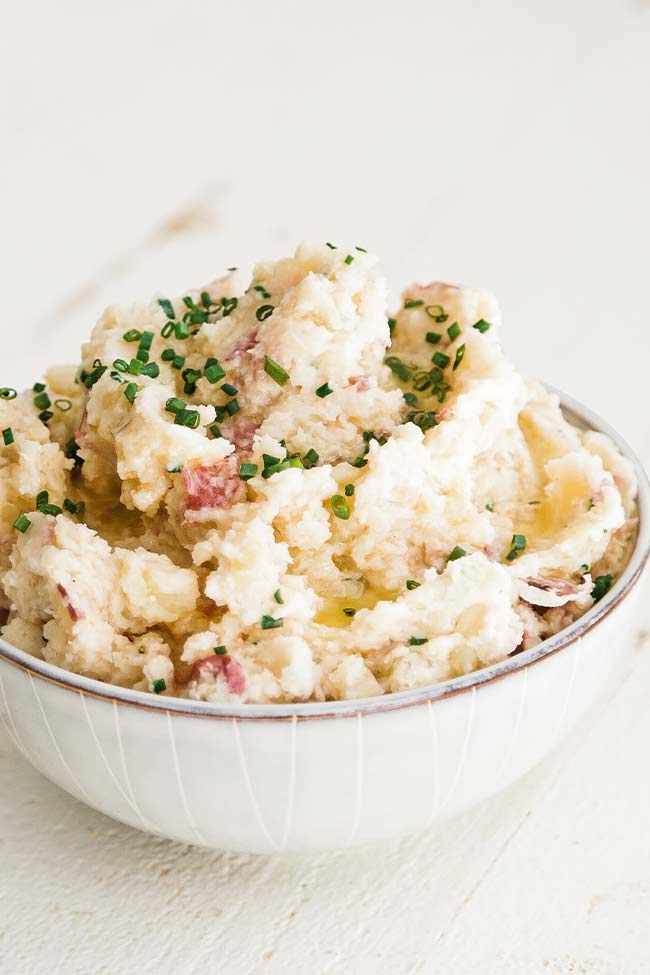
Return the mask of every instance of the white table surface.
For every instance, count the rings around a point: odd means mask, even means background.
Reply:
[[[650,247],[650,5],[640,0],[494,0],[296,3],[88,2],[5,6],[0,61],[3,119],[0,191],[2,250],[2,384],[31,384],[49,361],[69,361],[106,303],[196,285],[230,265],[283,254],[303,238],[359,243],[380,254],[395,291],[411,280],[437,278],[491,287],[502,299],[509,350],[522,369],[565,389],[607,417],[650,462],[650,311],[647,294]],[[414,975],[421,973],[644,975],[650,970],[650,645],[646,597],[638,624],[636,662],[625,680],[556,754],[512,789],[429,835],[378,848],[296,860],[234,856],[181,847],[132,831],[85,808],[40,777],[0,738],[0,972],[4,975],[241,975],[251,972],[321,975]]]

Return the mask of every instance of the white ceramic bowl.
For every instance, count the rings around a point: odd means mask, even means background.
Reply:
[[[0,718],[15,746],[42,773],[72,795],[109,816],[143,830],[193,844],[249,852],[302,852],[338,848],[425,829],[437,820],[455,814],[511,783],[542,759],[610,685],[631,647],[630,633],[635,587],[650,551],[650,486],[641,465],[618,435],[586,409],[563,396],[565,415],[576,424],[606,432],[635,466],[639,484],[640,531],[631,561],[608,594],[572,626],[533,648],[480,671],[430,687],[364,700],[310,704],[229,707],[155,696],[114,687],[54,667],[0,641]]]

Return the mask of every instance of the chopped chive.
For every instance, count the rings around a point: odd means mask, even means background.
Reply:
[[[24,514],[20,514],[17,518],[13,524],[13,527],[22,534],[26,532],[31,525],[30,519]]]
[[[6,387],[2,387],[0,390],[0,398],[6,400],[12,400],[16,398],[18,394],[16,390],[12,388]]]
[[[350,265],[354,260],[354,256],[350,254],[348,254],[344,260],[345,265]]]
[[[182,369],[185,364],[185,358],[180,355],[175,355],[171,363],[172,368],[178,371]]]
[[[430,305],[425,308],[426,314],[435,321],[439,323],[442,323],[448,320],[449,315],[445,313],[443,306],[437,304],[435,305]]]
[[[237,388],[228,383],[223,383],[221,388],[227,395],[231,396],[235,396],[238,392]]]
[[[423,306],[425,301],[417,299],[406,299],[403,304],[404,309],[410,309]]]
[[[238,298],[234,297],[230,298],[224,298],[222,301],[222,317],[227,317],[237,308],[238,304]]]
[[[40,410],[46,410],[51,406],[51,402],[50,398],[46,392],[41,392],[34,397],[33,401],[35,406]]]
[[[84,460],[79,455],[80,446],[73,438],[65,444],[64,452],[67,459],[73,459],[75,468],[83,466]]]
[[[176,326],[176,322],[169,320],[162,327],[160,332],[161,336],[165,339],[169,339],[175,332]]]
[[[493,512],[494,510],[494,501],[489,501],[491,502],[486,503],[485,507],[487,511]]]
[[[387,356],[384,361],[391,371],[400,379],[407,382],[411,376],[411,369],[407,366],[396,356]]]
[[[158,694],[163,693],[167,688],[166,681],[161,678],[153,681],[152,685],[152,689],[153,693]]]
[[[442,337],[441,333],[427,332],[425,338],[426,342],[430,344],[436,344],[440,341]]]
[[[80,503],[81,505],[84,502],[77,503],[68,498],[65,498],[63,504],[63,508],[67,511],[72,514],[76,514],[78,512]]]
[[[227,654],[227,650],[226,646],[222,645],[219,645],[214,647],[214,654],[219,656]]]
[[[190,333],[189,326],[187,322],[182,320],[175,323],[174,331],[175,335],[178,340],[184,340],[188,338]]]
[[[387,322],[388,320],[389,332],[389,333],[392,338],[394,331],[395,327],[397,323],[395,318],[391,317],[388,317]]]
[[[335,245],[334,244],[330,242],[326,242],[326,246],[332,250],[337,249]]]
[[[171,397],[166,401],[165,406],[165,411],[171,413],[176,413],[185,408],[186,405],[185,401],[177,397]]]
[[[200,420],[200,415],[197,410],[187,409],[181,409],[176,412],[174,419],[174,424],[176,425],[185,426],[191,429],[195,429],[199,426]]]
[[[365,253],[367,253],[367,249],[358,245],[355,245],[355,249],[360,252]]]
[[[491,327],[491,323],[483,319],[478,320],[472,327],[477,330],[481,333],[485,333]]]
[[[32,388],[35,393],[38,393],[44,391],[46,387],[44,383],[40,382],[35,382],[37,383],[34,383]]]
[[[54,405],[62,412],[68,412],[72,406],[72,401],[66,398],[59,398],[54,401]]]
[[[130,329],[123,334],[123,339],[127,342],[131,342],[140,341],[142,334],[140,330],[134,329]]]
[[[417,646],[425,644],[428,640],[428,638],[411,636],[409,640],[409,645],[413,646]]]
[[[455,371],[463,360],[465,353],[466,346],[463,344],[457,348],[455,358],[452,369]]]
[[[200,298],[201,302],[205,308],[209,307],[212,301],[210,294],[206,291],[201,291]]]
[[[316,465],[319,459],[318,453],[312,448],[310,448],[303,457],[303,464],[306,469],[310,469]]]
[[[162,299],[158,299],[158,303],[169,319],[175,319],[175,314],[174,309],[171,301],[165,298],[160,298]]]
[[[414,393],[410,392],[404,392],[403,395],[404,400],[409,406],[413,406],[417,404],[417,397]]]
[[[143,331],[141,335],[139,345],[141,349],[148,351],[151,347],[154,337],[154,333],[150,331]]]
[[[142,360],[135,358],[130,361],[128,365],[127,370],[131,375],[139,376],[142,372],[145,365]]]
[[[345,607],[341,610],[345,615],[351,618],[355,616],[357,611],[355,608],[349,607]]]
[[[335,516],[343,520],[347,520],[350,516],[350,510],[346,500],[342,495],[336,494],[330,498],[330,506],[332,511]]]
[[[3,441],[5,445],[9,446],[15,442],[13,432],[11,428],[5,428],[2,432]]]
[[[588,572],[589,570],[589,565],[585,563],[584,563],[580,566],[580,570],[583,574]]]
[[[346,484],[344,489],[344,493],[346,497],[352,497],[355,492],[355,486],[351,483]]]
[[[39,507],[44,504],[47,504],[49,500],[49,493],[47,490],[43,490],[38,492],[35,499],[36,507]]]
[[[451,562],[461,558],[467,555],[467,552],[460,546],[456,545],[447,558],[447,562]]]
[[[270,298],[271,294],[266,289],[263,285],[254,285],[252,289],[257,292],[264,298]]]
[[[421,586],[421,584],[415,580],[410,579],[406,581],[406,586],[407,590],[411,591]]]
[[[530,506],[536,506],[541,504],[541,501],[537,500],[532,500],[527,502],[527,504]]]
[[[283,386],[289,379],[289,373],[281,366],[267,355],[265,355],[265,360],[264,367],[265,371],[278,385]]]
[[[227,374],[217,360],[208,360],[204,368],[204,374],[210,383],[214,384],[224,377]]]
[[[50,411],[46,410],[39,413],[38,417],[42,422],[46,423],[55,415]]]
[[[608,574],[599,576],[594,579],[594,585],[591,591],[592,598],[597,602],[608,592],[612,584],[613,579],[612,575]]]
[[[437,350],[432,357],[432,362],[437,366],[443,369],[447,367],[451,361],[449,356]]]
[[[161,361],[171,361],[175,358],[176,354],[175,350],[172,348],[167,348],[162,351],[161,356]]]
[[[270,629],[282,627],[284,620],[281,618],[276,619],[269,615],[264,614],[261,618],[260,623],[261,629]]]
[[[460,335],[461,331],[460,327],[458,323],[459,322],[455,322],[447,328],[447,333],[451,341],[453,341]]]
[[[320,398],[324,398],[332,393],[333,391],[327,382],[316,389],[316,395]]]
[[[362,468],[366,466],[368,462],[364,457],[360,456],[353,461],[353,466],[357,468]]]
[[[246,481],[250,479],[256,475],[258,471],[258,465],[254,463],[241,463],[239,470],[239,476],[241,480]]]
[[[215,439],[223,438],[219,427],[216,423],[211,425],[208,429]]]
[[[273,597],[276,602],[277,603],[281,605],[285,602],[284,601],[281,594],[281,590],[277,589],[274,593]]]
[[[228,415],[231,416],[235,415],[241,408],[239,403],[237,399],[233,398],[226,404],[225,408]]]
[[[513,561],[526,547],[526,537],[522,534],[513,534],[512,539],[510,552],[508,553],[506,557],[508,561]]]
[[[424,432],[431,429],[437,425],[437,418],[434,411],[427,411],[422,410],[418,411],[412,411],[407,414],[406,418],[406,422],[412,422]]]
[[[157,378],[160,373],[160,369],[157,363],[153,362],[149,362],[142,367],[141,372],[142,375],[152,378]]]
[[[138,391],[138,386],[134,383],[128,383],[123,388],[123,393],[132,406],[133,405]]]
[[[182,470],[182,464],[168,464],[166,468],[168,473],[180,473]]]
[[[258,321],[262,322],[271,316],[274,310],[274,305],[267,304],[259,307],[256,311],[256,317]]]
[[[43,503],[45,504],[39,505],[37,510],[42,513],[48,515],[56,516],[62,513],[62,508],[57,505],[48,503]]]

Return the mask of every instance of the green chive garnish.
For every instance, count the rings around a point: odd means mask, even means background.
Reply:
[[[348,254],[344,260],[345,265],[350,265],[354,260],[354,259],[353,255]]]
[[[282,627],[284,620],[281,618],[276,619],[269,615],[264,614],[261,618],[260,623],[261,629],[270,629]]]
[[[330,507],[335,516],[343,520],[347,520],[350,516],[350,510],[345,497],[339,494],[333,495],[330,500]]]
[[[404,309],[410,309],[422,306],[424,305],[424,301],[415,299],[406,299],[403,304]]]
[[[289,373],[280,365],[268,356],[265,355],[265,360],[264,367],[265,371],[278,385],[283,386],[289,379]]]
[[[483,319],[478,320],[472,327],[477,330],[481,333],[485,333],[491,327],[491,323]]]
[[[458,323],[459,322],[455,322],[447,328],[447,333],[451,341],[453,341],[460,335],[461,331],[460,327]]]
[[[230,298],[224,298],[222,301],[222,317],[227,317],[237,308],[238,304],[238,298],[234,297]]]
[[[127,383],[123,388],[123,393],[131,405],[133,405],[138,391],[138,386],[134,383]]]
[[[168,464],[166,469],[168,473],[180,473],[182,470],[182,464]]]
[[[59,398],[54,401],[54,404],[60,411],[65,412],[69,411],[71,409],[72,403],[69,399],[65,398]]]
[[[9,445],[14,444],[14,437],[13,432],[11,428],[7,428],[2,430],[2,434],[3,440],[5,445]]]
[[[225,408],[228,415],[232,416],[238,412],[241,408],[236,398],[232,398],[226,405]]]
[[[494,510],[494,501],[489,501],[491,502],[486,503],[485,507],[487,511],[493,512]]]
[[[281,593],[280,589],[277,589],[274,593],[273,597],[276,602],[277,603],[281,605],[284,602]]]
[[[0,390],[0,398],[7,400],[12,400],[16,398],[18,394],[15,389],[6,387],[2,387]]]
[[[246,481],[250,479],[256,475],[258,471],[258,465],[253,463],[241,463],[239,470],[239,476],[241,480]]]
[[[411,376],[411,371],[397,356],[388,356],[384,361],[391,371],[400,379],[407,382]]]
[[[608,574],[599,576],[594,579],[594,585],[591,592],[592,599],[597,602],[608,592],[612,584],[613,579],[612,575]]]
[[[456,351],[455,359],[453,365],[452,369],[456,370],[464,358],[466,346],[463,343]]]
[[[355,608],[349,607],[344,607],[342,610],[345,615],[351,618],[355,616],[357,611]]]
[[[303,457],[303,465],[306,469],[310,469],[316,465],[319,459],[318,453],[312,448],[310,448]]]
[[[44,391],[46,387],[44,383],[39,382],[35,382],[32,388],[34,392],[37,393]]]
[[[351,483],[346,484],[344,489],[344,493],[346,497],[352,497],[355,492],[355,486]]]
[[[31,522],[29,518],[27,518],[25,514],[20,514],[12,526],[23,535],[31,525]]]
[[[332,393],[333,391],[327,382],[316,389],[316,395],[320,398],[324,398]]]
[[[258,321],[262,322],[272,315],[275,306],[268,304],[261,306],[256,310],[256,317]]]
[[[51,400],[46,392],[41,392],[35,396],[33,401],[35,406],[40,410],[47,410],[51,405]]]
[[[439,333],[431,332],[427,332],[425,338],[427,343],[432,344],[436,344],[441,341],[442,335]]]
[[[515,534],[512,536],[511,549],[506,557],[508,561],[513,561],[519,554],[525,550],[526,546],[526,537],[521,534]]]
[[[358,245],[355,245],[355,249],[360,252],[365,253],[367,253],[367,249]]]
[[[411,591],[421,586],[421,584],[415,580],[410,579],[406,581],[406,586],[407,590]]]
[[[411,636],[409,640],[409,645],[413,646],[417,646],[425,644],[427,642],[428,638],[419,637]]]
[[[217,655],[222,655],[227,654],[227,648],[223,645],[218,646],[214,647],[214,654]]]
[[[165,411],[171,413],[175,414],[184,409],[186,405],[185,401],[179,398],[175,397],[171,397],[166,401],[165,406]]]
[[[438,304],[427,306],[425,310],[427,315],[436,322],[441,323],[445,322],[448,319],[449,315],[445,313],[443,306]]]
[[[210,383],[214,384],[224,377],[227,374],[220,364],[216,359],[207,359],[204,369],[204,374]]]
[[[159,694],[167,690],[167,686],[165,680],[161,678],[153,681],[152,686],[152,690],[154,694]]]
[[[167,298],[158,299],[158,303],[169,319],[175,319],[175,314],[174,309],[172,303]]]
[[[223,383],[221,388],[227,395],[231,396],[235,396],[238,392],[237,388],[228,383]]]
[[[326,246],[332,250],[337,249],[335,245],[334,244],[330,242],[326,242]]]
[[[467,555],[467,552],[460,546],[456,545],[447,558],[447,562],[451,562],[461,558]]]
[[[142,335],[141,331],[135,329],[131,329],[123,334],[123,339],[128,342],[133,342],[141,340]]]
[[[432,357],[432,362],[437,366],[442,369],[446,368],[449,364],[451,360],[449,356],[437,350]]]

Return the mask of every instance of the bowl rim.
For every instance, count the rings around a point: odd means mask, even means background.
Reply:
[[[643,465],[624,439],[607,423],[585,406],[552,386],[545,384],[548,390],[559,397],[563,414],[578,427],[604,433],[612,440],[622,455],[632,463],[638,482],[637,502],[638,530],[634,548],[622,573],[605,596],[572,624],[531,648],[482,669],[435,684],[373,697],[336,701],[278,704],[251,704],[227,705],[174,697],[157,697],[152,694],[102,682],[50,664],[0,639],[0,660],[62,688],[98,699],[150,711],[224,720],[306,720],[348,717],[394,710],[430,703],[483,687],[548,658],[584,637],[621,604],[634,588],[650,556],[650,483]]]

